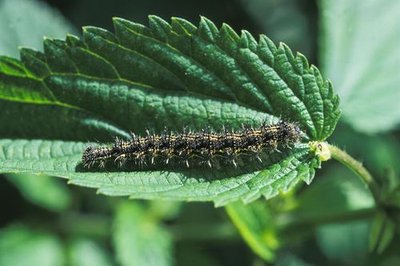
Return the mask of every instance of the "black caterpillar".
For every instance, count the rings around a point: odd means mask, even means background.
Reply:
[[[244,127],[239,131],[235,131],[229,132],[225,130],[219,133],[214,132],[204,129],[199,132],[186,132],[176,133],[164,131],[161,135],[147,133],[147,136],[141,137],[132,133],[132,139],[129,141],[124,141],[117,138],[112,146],[94,147],[88,146],[83,154],[82,159],[83,165],[88,168],[96,164],[103,168],[106,162],[111,160],[115,162],[119,165],[123,165],[128,161],[141,165],[161,163],[167,164],[172,160],[182,162],[189,168],[191,161],[200,161],[207,164],[211,167],[213,162],[218,158],[232,162],[235,167],[237,166],[237,156],[243,154],[251,154],[261,161],[259,154],[264,150],[277,150],[279,146],[290,146],[300,141],[302,133],[297,124],[282,121],[272,125],[263,125],[258,128]]]

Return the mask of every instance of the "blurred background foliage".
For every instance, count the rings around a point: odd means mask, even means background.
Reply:
[[[0,265],[242,265],[262,265],[272,263],[279,265],[400,265],[399,236],[393,233],[391,240],[378,253],[371,239],[372,219],[377,216],[370,193],[355,175],[336,162],[325,163],[310,187],[300,186],[294,191],[266,202],[261,200],[247,206],[237,203],[229,206],[226,213],[222,208],[215,209],[210,203],[187,203],[129,200],[122,198],[111,198],[96,194],[94,190],[67,185],[64,180],[43,176],[9,174],[0,178]],[[344,117],[329,142],[344,148],[353,156],[361,160],[374,176],[378,177],[383,187],[398,187],[400,166],[399,153],[398,107],[393,106],[393,98],[398,102],[400,58],[400,33],[393,37],[391,25],[398,21],[400,6],[393,1],[365,1],[363,10],[346,9],[346,1],[274,0],[222,0],[218,1],[154,0],[139,1],[127,0],[112,1],[100,0],[49,0],[45,2],[34,0],[0,0],[0,54],[18,57],[18,46],[42,49],[43,36],[64,38],[66,33],[80,34],[80,28],[86,24],[113,30],[111,17],[118,16],[145,24],[150,13],[167,19],[172,16],[183,17],[196,24],[202,14],[219,25],[224,21],[237,30],[246,29],[255,35],[263,33],[276,42],[286,42],[294,51],[300,51],[314,64],[322,67],[328,78],[332,78],[338,92],[345,96]],[[372,28],[364,24],[375,19],[384,36],[387,44],[379,46],[379,38],[357,32],[358,24],[350,19],[358,15],[364,23],[362,29]],[[374,64],[365,57],[375,56],[379,65],[368,72],[368,64]],[[390,94],[381,100],[373,89],[385,90],[379,94]],[[373,99],[377,99],[381,107],[378,111],[376,106],[368,107]],[[366,77],[370,86],[364,90]],[[368,46],[368,37],[375,46]],[[347,1],[355,5],[359,5],[358,1]],[[349,29],[342,25],[353,25]],[[334,45],[338,40],[345,42]],[[385,118],[385,111],[390,114]]]

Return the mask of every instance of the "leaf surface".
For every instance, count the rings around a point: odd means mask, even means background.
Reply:
[[[344,117],[349,125],[361,132],[369,133],[382,132],[395,128],[400,124],[400,109],[397,102],[400,98],[400,77],[399,73],[400,65],[400,29],[399,25],[400,9],[400,2],[395,0],[380,1],[368,0],[355,4],[347,0],[334,1],[322,0],[321,5],[322,20],[321,56],[324,73],[330,77],[335,85],[341,98]]]
[[[44,2],[32,0],[20,0],[16,1],[10,0],[2,0],[0,3],[0,32],[4,34],[0,41],[0,54],[12,56],[18,56],[18,46],[25,46],[40,49],[42,46],[43,36],[50,36],[56,38],[62,38],[67,32],[74,32],[72,25],[66,21],[63,17],[57,10],[52,8]]]
[[[83,265],[92,266],[109,266],[113,265],[105,248],[101,246],[93,240],[79,238],[73,240],[68,247],[68,259],[69,265],[74,266],[79,266]]]
[[[33,203],[37,205],[52,211],[56,211],[60,212],[66,210],[70,206],[72,201],[71,196],[65,185],[61,183],[59,179],[55,179],[52,177],[44,175],[39,175],[23,174],[19,175],[15,174],[6,175],[7,179],[17,187],[20,191],[24,198]]]
[[[257,201],[248,205],[238,202],[227,205],[226,210],[233,223],[236,227],[251,249],[260,257],[267,261],[273,261],[275,258],[275,251],[280,245],[277,234],[276,225],[274,224],[271,212],[263,201]]]
[[[54,266],[65,265],[65,258],[63,252],[62,242],[55,236],[44,232],[36,231],[30,229],[22,225],[14,225],[4,228],[0,232],[0,266],[15,265],[33,265]]]
[[[145,213],[143,209],[139,205],[132,202],[123,202],[117,209],[116,217],[114,223],[114,229],[113,238],[114,246],[116,250],[116,254],[119,261],[123,266],[136,265],[159,265],[161,266],[172,265],[172,244],[170,236],[160,224]]]
[[[262,34],[257,42],[246,30],[239,35],[224,23],[219,29],[208,19],[202,17],[198,27],[181,18],[172,18],[170,24],[156,16],[149,16],[149,27],[118,18],[114,19],[115,34],[97,27],[84,27],[82,40],[69,34],[65,41],[50,39],[44,40],[44,53],[28,49],[21,49],[21,62],[5,57],[0,58],[0,75],[4,75],[4,81],[0,86],[0,104],[6,110],[0,117],[8,126],[0,130],[2,154],[0,158],[3,172],[43,173],[68,178],[71,183],[97,188],[106,195],[128,195],[134,198],[163,198],[179,200],[214,201],[218,206],[237,199],[249,202],[263,195],[268,198],[289,189],[300,180],[310,183],[314,175],[314,168],[319,167],[319,160],[310,151],[307,143],[299,143],[292,150],[287,149],[269,154],[261,165],[251,163],[239,168],[223,167],[219,169],[186,169],[157,166],[146,169],[97,169],[85,170],[80,163],[83,149],[88,145],[100,145],[84,141],[111,142],[114,136],[127,139],[130,131],[143,135],[148,128],[157,133],[166,128],[177,131],[187,126],[196,131],[207,127],[219,131],[223,126],[238,129],[243,123],[258,126],[264,122],[269,124],[284,120],[297,122],[304,133],[305,140],[324,140],[332,133],[339,117],[338,98],[333,92],[331,84],[321,76],[317,68],[310,65],[302,54],[294,55],[285,44],[277,46]]]

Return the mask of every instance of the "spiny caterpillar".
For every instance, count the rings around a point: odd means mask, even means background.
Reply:
[[[259,154],[264,150],[277,151],[279,146],[284,146],[288,147],[301,140],[302,133],[297,124],[282,121],[275,124],[269,125],[263,125],[257,128],[243,126],[242,130],[230,132],[224,129],[221,133],[212,132],[205,128],[199,132],[184,131],[180,133],[169,132],[165,131],[160,135],[154,134],[150,134],[147,130],[147,136],[141,137],[132,133],[132,139],[128,141],[124,141],[116,138],[113,146],[94,147],[88,146],[83,154],[82,161],[84,166],[88,168],[98,163],[100,167],[104,167],[106,162],[112,160],[121,166],[130,161],[138,165],[144,165],[160,163],[168,164],[171,159],[183,163],[188,167],[196,160],[206,164],[211,167],[213,162],[221,160],[231,162],[236,168],[238,155],[249,154],[261,161]]]

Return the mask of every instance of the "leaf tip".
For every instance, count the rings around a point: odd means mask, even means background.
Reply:
[[[124,23],[122,22],[126,20],[120,17],[114,16],[113,18],[112,16],[112,21],[113,25],[121,23]]]
[[[152,24],[158,25],[161,25],[170,27],[169,23],[165,20],[159,16],[152,14],[148,16],[149,25],[151,28]]]
[[[156,15],[153,14],[149,14],[151,15],[148,15],[148,19],[151,20],[164,20],[162,18]]]
[[[94,28],[91,26],[83,26],[82,29],[83,34],[84,33],[89,32],[91,28]]]

